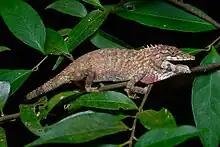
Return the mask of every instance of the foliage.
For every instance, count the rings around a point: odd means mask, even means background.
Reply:
[[[220,129],[219,125],[220,121],[219,90],[220,84],[219,71],[213,71],[196,77],[192,89],[192,106],[194,118],[196,126],[181,125],[177,125],[174,117],[168,109],[162,108],[158,111],[152,110],[142,110],[127,96],[120,92],[110,91],[105,91],[93,93],[86,93],[75,91],[67,91],[59,93],[51,97],[47,96],[41,98],[36,102],[32,104],[20,104],[19,109],[20,117],[22,122],[25,127],[39,137],[26,145],[31,146],[50,143],[84,143],[105,136],[122,132],[128,133],[129,128],[123,120],[130,117],[135,117],[135,121],[140,121],[143,126],[147,129],[143,135],[138,138],[136,143],[133,142],[134,134],[127,142],[123,142],[119,145],[100,145],[103,146],[118,146],[133,145],[137,147],[158,146],[173,146],[179,144],[192,137],[199,136],[203,145],[207,146],[217,147],[220,140]],[[98,0],[58,0],[48,5],[45,9],[54,9],[59,13],[63,13],[79,20],[78,24],[69,28],[64,28],[57,31],[51,28],[46,28],[39,14],[26,2],[22,0],[9,0],[0,2],[0,13],[9,30],[21,41],[31,48],[36,50],[46,58],[49,55],[58,57],[52,69],[55,70],[65,58],[73,59],[71,54],[73,50],[77,50],[77,47],[87,39],[95,46],[99,48],[131,48],[133,47],[100,29],[100,27],[110,15],[115,14],[123,19],[134,21],[148,27],[153,27],[169,31],[174,30],[180,32],[197,32],[215,31],[216,27],[208,21],[190,13],[172,4],[165,0],[144,1],[138,0],[132,0],[127,2],[109,5],[104,5]],[[31,75],[32,72],[36,72],[44,59],[37,66],[32,69],[0,69],[0,109],[2,118],[4,118],[3,109],[6,102],[23,84]],[[182,48],[183,51],[196,55],[203,51],[207,55],[201,63],[201,65],[220,62],[220,58],[215,46],[209,46],[209,49],[189,48]],[[45,121],[51,111],[55,108],[61,109],[64,107],[69,116],[63,118],[55,123],[43,125],[41,121]],[[7,146],[5,131],[0,126],[0,146]],[[0,48],[0,53],[11,49],[1,45]],[[188,5],[205,16],[206,14],[200,10],[192,6]],[[137,115],[129,114],[131,110],[136,112]],[[81,107],[89,109],[88,111],[81,111]],[[86,9],[89,4],[93,8],[92,10]]]

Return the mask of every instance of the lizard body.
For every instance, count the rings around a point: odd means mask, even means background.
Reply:
[[[64,84],[85,79],[85,88],[87,92],[97,91],[97,87],[92,87],[92,82],[98,82],[111,81],[115,82],[128,81],[126,88],[127,89],[135,93],[145,94],[146,88],[135,86],[136,83],[140,81],[148,85],[155,82],[163,80],[176,75],[180,73],[189,73],[191,72],[188,66],[180,64],[174,65],[168,61],[180,61],[193,60],[196,58],[187,53],[184,53],[177,48],[173,46],[163,45],[157,45],[138,50],[130,49],[117,49],[113,48],[99,49],[88,53],[80,57],[74,61],[69,65],[61,72],[56,76],[41,86],[29,93],[26,97],[29,99],[36,97],[52,90]]]

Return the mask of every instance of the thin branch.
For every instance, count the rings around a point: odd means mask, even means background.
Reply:
[[[136,125],[137,121],[137,118],[135,118],[133,122],[133,124],[131,130],[131,135],[128,142],[129,142],[129,147],[132,147],[133,145],[133,141],[135,134]]]
[[[190,12],[195,15],[200,17],[201,18],[214,25],[215,27],[220,28],[220,24],[216,21],[207,15],[195,9],[191,6],[188,4],[186,4],[180,1],[176,0],[167,0],[170,2],[184,9],[189,12]]]
[[[16,114],[5,115],[1,117],[0,118],[0,124],[5,123],[3,122],[8,121],[16,119],[20,117],[20,113],[14,113]],[[37,65],[32,68],[32,71],[37,71],[39,67],[48,57],[49,56],[45,56]]]
[[[143,108],[148,96],[149,95],[151,90],[153,86],[153,84],[149,84],[151,85],[148,85],[148,89],[146,93],[147,94],[145,94],[140,106],[139,107],[139,112],[142,112],[143,110]]]
[[[215,48],[219,48],[220,46],[220,40],[215,46]]]
[[[212,43],[205,47],[209,49],[210,48],[220,39],[220,36],[213,41],[212,42]]]
[[[16,119],[20,117],[20,113],[16,113],[14,114],[9,115],[5,115],[1,117],[0,118],[0,124],[6,121],[12,120]]]
[[[49,56],[45,56],[32,70],[35,71],[37,71],[39,67],[48,57]]]
[[[118,83],[112,84],[101,86],[99,89],[99,91],[103,91],[117,88],[125,87],[127,84],[127,82],[122,82]]]
[[[139,113],[137,113],[135,119],[134,118],[133,124],[131,130],[131,135],[128,142],[129,142],[129,147],[132,147],[133,143],[133,139],[134,141],[136,139],[135,134],[136,125],[137,121],[137,114]],[[146,101],[153,86],[153,84],[150,84],[148,87],[148,89],[145,95],[144,96],[144,97],[140,105],[138,110],[140,110],[138,112],[142,112],[143,110],[144,105]]]
[[[191,71],[194,72],[204,72],[215,69],[220,68],[220,63],[212,63],[210,64],[202,65],[191,68]]]
[[[191,68],[191,70],[193,73],[196,72],[205,72],[209,70],[214,70],[212,69],[220,68],[220,63],[210,63],[212,64],[201,65]],[[127,82],[122,82],[120,83],[105,85],[99,88],[99,91],[109,90],[119,88],[125,87],[127,84]],[[185,73],[182,73],[179,75],[183,74]]]
[[[191,68],[191,71],[194,72],[204,72],[210,70],[217,69],[215,68],[220,68],[220,63],[211,63],[213,64],[202,65]],[[99,91],[109,90],[119,88],[125,87],[127,83],[128,82],[122,82],[120,83],[113,84],[107,85],[105,85],[99,88]],[[9,120],[18,118],[19,117],[19,113],[15,113],[17,114],[6,115],[2,117],[0,117],[0,124],[3,121]],[[15,115],[15,118],[14,117]]]

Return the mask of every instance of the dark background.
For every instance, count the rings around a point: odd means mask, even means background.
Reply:
[[[186,47],[203,48],[210,44],[214,39],[218,38],[219,30],[200,33],[189,33],[161,30],[161,29],[144,26],[136,22],[123,19],[111,13],[101,27],[101,29],[132,46],[137,47],[149,44],[162,44],[173,45],[179,47]],[[145,105],[144,109],[150,109],[159,110],[163,107],[167,108],[174,116],[178,125],[194,125],[193,116],[191,106],[191,91],[193,79],[195,75],[189,76],[179,76],[155,84],[155,85]],[[32,69],[44,56],[34,49],[30,48],[19,40],[9,31],[1,17],[0,20],[0,45],[9,47],[12,51],[7,51],[0,53],[0,69]],[[5,107],[5,114],[11,114],[19,111],[19,104],[23,102],[25,95],[30,91],[43,83],[55,75],[71,62],[67,60],[55,71],[51,71],[52,68],[57,58],[56,56],[50,56],[40,67],[38,71],[33,73],[17,92],[9,99]],[[53,2],[52,0],[28,0],[28,3],[37,11],[44,23],[45,27],[48,27],[57,30],[64,28],[72,28],[81,20],[78,18],[63,14],[53,10],[44,10],[47,5]],[[23,146],[36,138],[23,125],[20,120],[13,122],[9,122],[3,125],[6,131],[9,147],[16,146]],[[190,1],[186,1],[204,11],[211,17],[220,23],[220,16],[218,10],[218,0],[192,0]],[[85,146],[95,146],[96,142],[107,143],[121,143],[127,140],[130,134],[129,132],[125,132],[95,140],[89,143],[83,144]],[[96,48],[87,39],[72,53],[75,58],[83,54]],[[200,142],[198,138],[193,138],[178,146],[201,146]],[[195,61],[188,63],[192,67],[198,65],[205,54],[198,54]],[[137,138],[146,130],[138,123],[137,134]],[[118,0],[101,0],[101,4],[113,4],[118,2]],[[131,125],[132,120],[126,120],[127,125]],[[141,100],[135,100],[136,104],[140,104]],[[88,5],[89,10],[93,8]]]

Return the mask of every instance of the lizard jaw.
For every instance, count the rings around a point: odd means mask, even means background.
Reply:
[[[168,56],[167,55],[166,60],[171,61],[182,61],[195,60],[195,57],[190,55],[191,56],[186,57],[174,56],[176,57]]]

